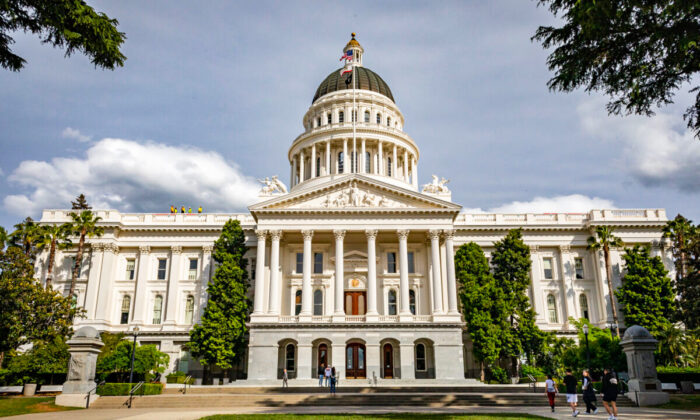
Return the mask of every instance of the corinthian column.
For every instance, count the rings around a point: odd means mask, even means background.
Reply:
[[[433,314],[441,314],[443,311],[442,302],[443,300],[441,280],[440,259],[440,246],[439,242],[440,238],[440,230],[431,230],[427,233],[430,239],[431,249],[431,264],[432,270],[433,292]]]
[[[453,247],[454,230],[444,230],[445,237],[446,261],[448,296],[448,314],[459,315],[457,303],[456,281],[454,261],[454,245]]]
[[[408,267],[407,254],[407,238],[410,230],[398,230],[397,233],[399,240],[399,253],[400,275],[400,316],[411,316],[409,301]]]
[[[265,261],[266,241],[267,231],[263,230],[256,230],[255,232],[257,239],[256,268],[254,299],[254,314],[264,314],[264,291],[265,269]]]
[[[335,310],[334,315],[344,315],[343,297],[344,293],[344,264],[343,266],[344,252],[343,248],[344,242],[345,230],[334,230],[336,255],[335,268]]]
[[[367,244],[367,255],[368,273],[367,294],[368,292],[367,301],[367,315],[377,315],[377,296],[376,273],[376,242],[377,230],[366,230]]]
[[[271,244],[270,271],[270,293],[269,295],[268,314],[279,315],[280,311],[280,291],[279,268],[279,245],[282,234],[281,230],[270,230]]]
[[[312,248],[312,244],[313,230],[303,230],[302,233],[304,242],[303,249],[303,265],[302,288],[302,307],[300,315],[310,316],[312,312],[312,295],[311,274],[312,266],[311,268]]]
[[[182,246],[171,246],[171,259],[170,274],[168,280],[167,298],[165,320],[164,324],[175,325],[177,321],[176,313],[179,288],[179,283],[181,275],[181,266],[180,262],[182,250]]]
[[[146,301],[146,284],[148,280],[148,275],[150,248],[149,246],[140,246],[139,249],[138,268],[134,296],[134,301],[132,323],[138,325],[144,324],[145,319]]]

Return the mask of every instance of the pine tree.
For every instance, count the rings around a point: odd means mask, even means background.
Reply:
[[[244,268],[243,257],[247,249],[245,245],[245,236],[238,220],[230,220],[224,225],[221,235],[214,245],[213,258],[219,265],[207,289],[208,299],[201,321],[191,330],[189,347],[192,355],[206,366],[216,365],[223,369],[230,369],[240,361],[244,354],[248,329],[245,323],[249,314],[250,304],[247,295],[249,285],[247,272]]]
[[[649,249],[645,247],[637,246],[625,249],[624,259],[626,272],[623,279],[622,285],[615,293],[624,314],[626,325],[631,326],[636,324],[645,327],[651,334],[655,336],[665,329],[671,321],[676,309],[676,304],[671,281],[660,257],[651,257]]]
[[[93,208],[92,207],[88,205],[85,195],[81,193],[76,199],[76,201],[71,201],[73,211],[74,210],[90,210]]]

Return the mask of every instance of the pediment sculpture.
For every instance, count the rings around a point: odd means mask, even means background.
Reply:
[[[449,179],[444,178],[440,179],[437,175],[433,174],[431,182],[423,185],[422,190],[423,193],[441,194],[446,193],[450,193],[450,190],[445,186],[450,182]]]
[[[327,208],[367,207],[404,207],[405,204],[390,200],[381,195],[374,194],[369,191],[361,190],[354,181],[349,187],[335,193],[329,193],[321,203],[322,207]]]
[[[286,187],[282,181],[278,179],[278,176],[274,176],[261,179],[257,180],[263,185],[260,191],[260,196],[267,196],[275,194],[286,194],[288,191]]]

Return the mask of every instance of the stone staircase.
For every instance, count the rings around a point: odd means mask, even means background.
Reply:
[[[520,387],[485,386],[479,387],[361,387],[339,388],[336,396],[328,395],[328,388],[308,387],[272,388],[254,387],[199,387],[188,389],[184,395],[176,388],[167,388],[162,395],[134,397],[133,408],[202,408],[259,407],[287,407],[304,406],[309,407],[346,406],[407,407],[416,406],[427,407],[494,406],[504,407],[513,406],[547,406],[547,400],[542,392],[533,393],[531,389]],[[123,408],[128,397],[120,396],[108,396],[99,398],[91,408]],[[617,404],[623,407],[635,405],[627,397],[619,396]],[[562,408],[566,406],[565,395],[558,395],[556,404]]]

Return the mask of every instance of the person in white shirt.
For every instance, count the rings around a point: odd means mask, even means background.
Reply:
[[[547,375],[547,379],[545,382],[545,393],[548,399],[552,412],[555,412],[555,398],[558,391],[557,388],[556,382],[553,380],[552,375]]]

